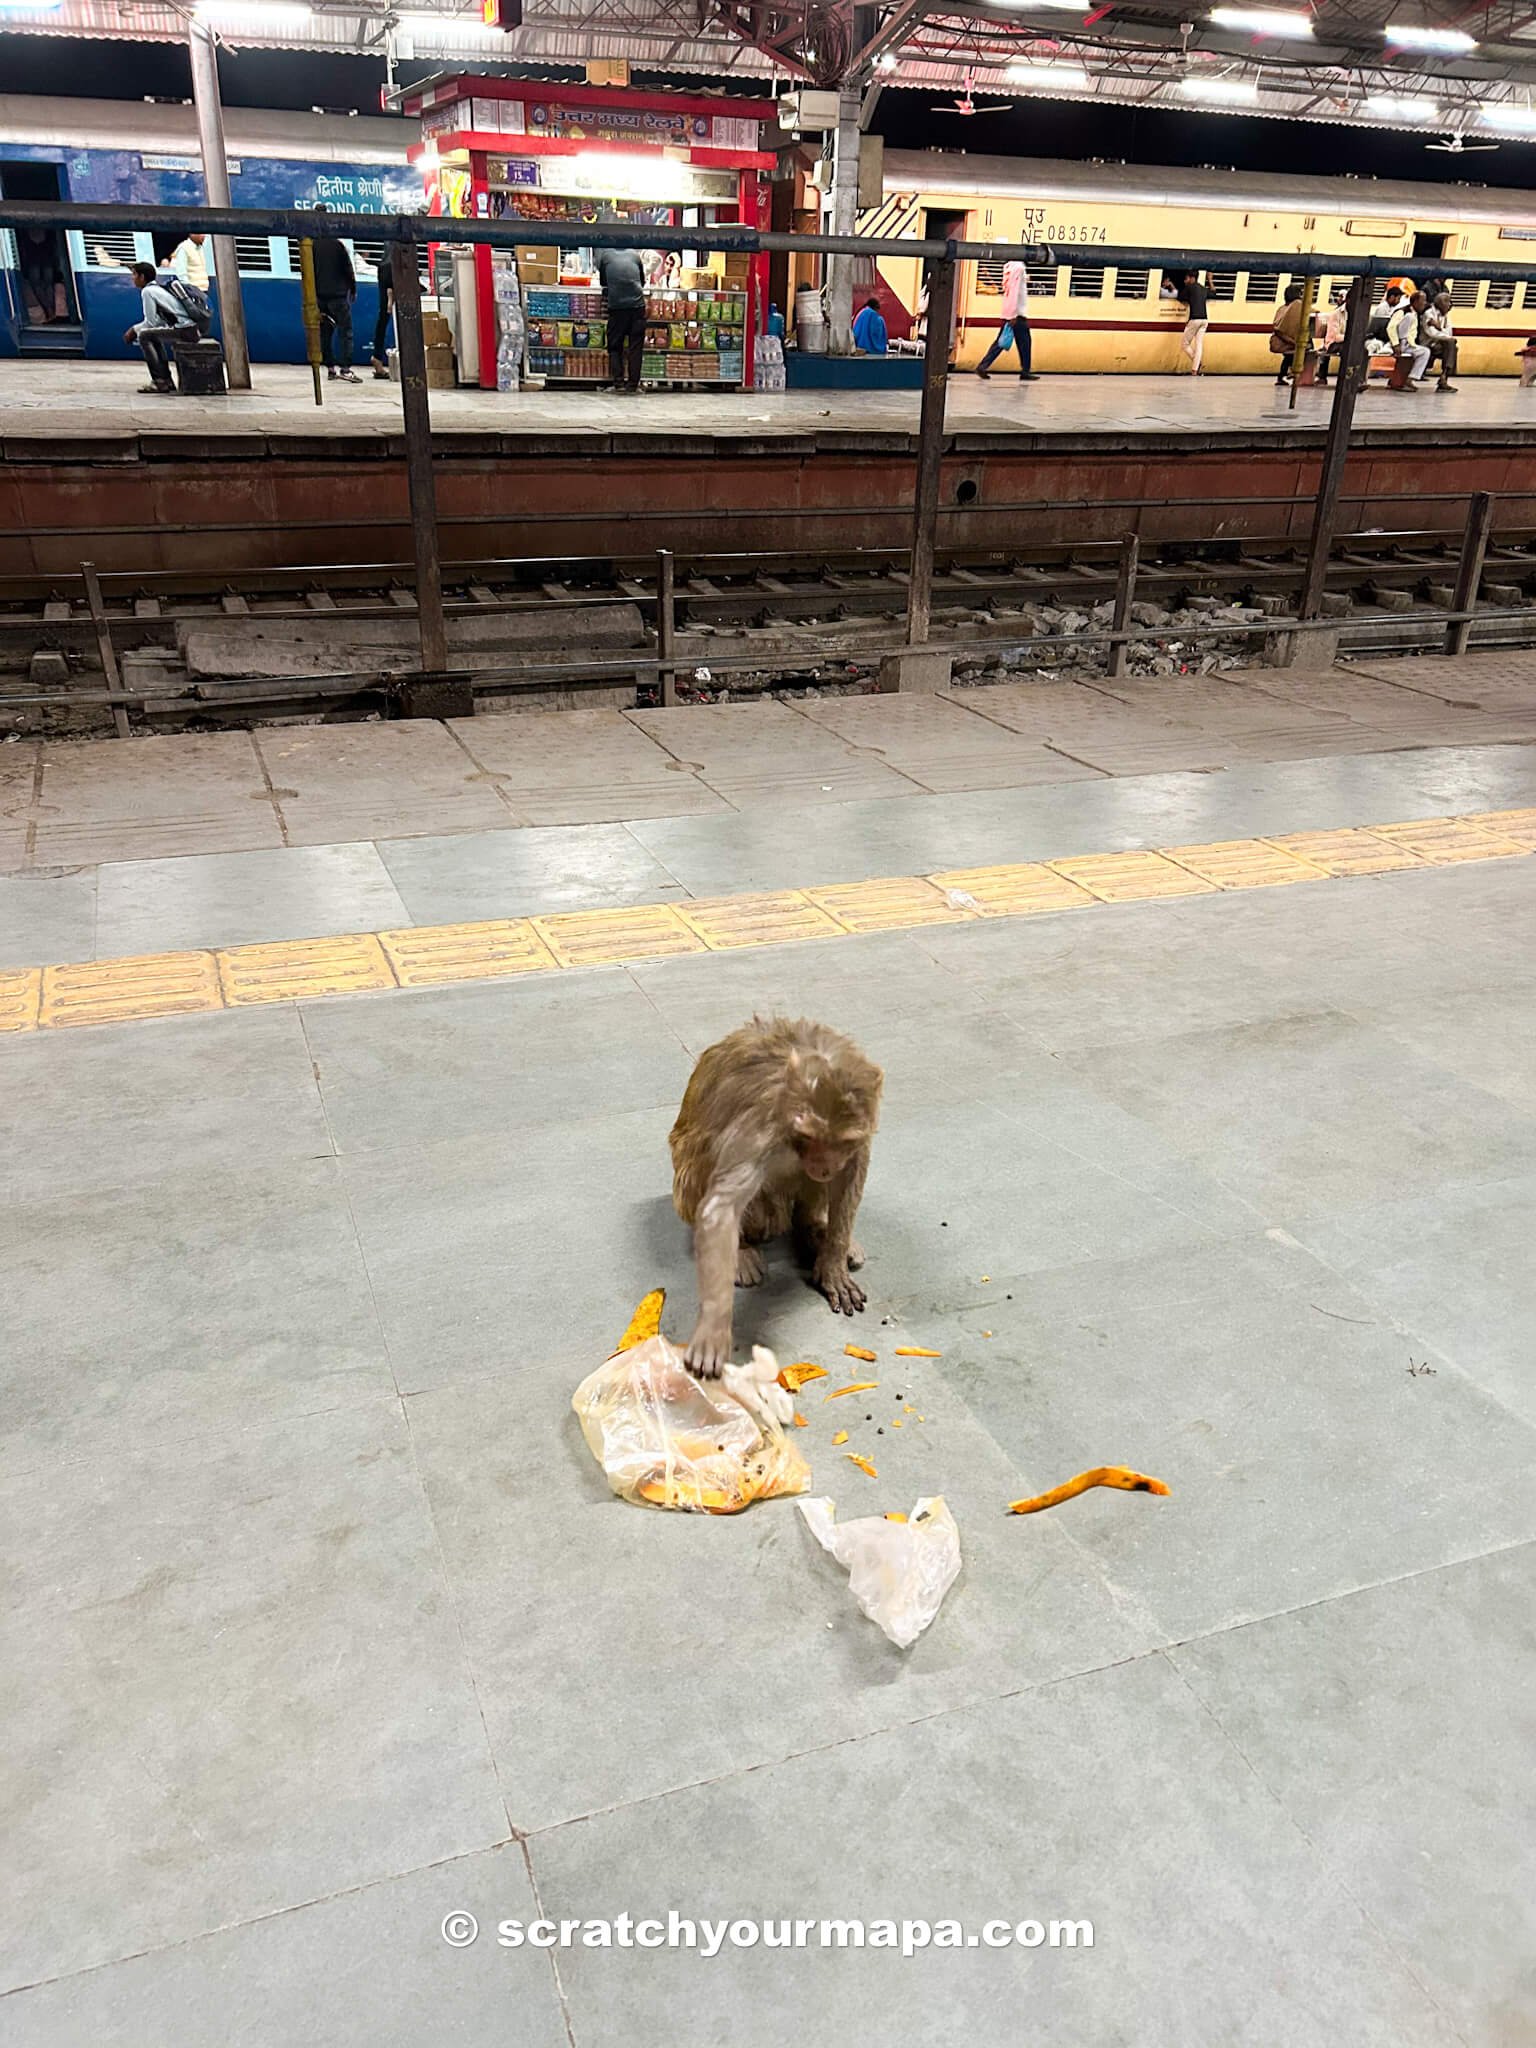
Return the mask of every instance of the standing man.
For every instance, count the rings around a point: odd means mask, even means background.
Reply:
[[[140,262],[131,265],[130,274],[141,295],[142,318],[124,333],[124,343],[138,343],[148,367],[151,383],[139,390],[164,395],[174,395],[171,365],[171,345],[178,331],[191,338],[197,330],[186,321],[182,307],[165,286],[157,282],[154,265]]]
[[[1438,362],[1440,369],[1437,390],[1455,394],[1457,388],[1449,381],[1457,367],[1457,343],[1454,333],[1452,314],[1452,298],[1449,291],[1441,290],[1426,307],[1422,317],[1420,331],[1421,338],[1428,346],[1430,363]]]
[[[1020,364],[1020,381],[1036,381],[1032,368],[1032,338],[1027,312],[1029,291],[1026,267],[1022,261],[1010,260],[1004,265],[1002,285],[1001,325],[997,336],[978,366],[977,375],[984,379],[990,376],[990,365],[1007,347],[1016,346]]]
[[[641,382],[646,320],[644,268],[639,253],[627,248],[599,249],[596,263],[607,306],[607,341],[613,390],[637,393]]]
[[[1201,375],[1203,360],[1203,340],[1209,324],[1207,287],[1196,272],[1188,272],[1183,276],[1177,294],[1186,306],[1187,317],[1180,344],[1181,351],[1189,362],[1191,376]]]
[[[372,373],[375,380],[387,380],[390,374],[387,353],[388,332],[393,310],[393,276],[388,244],[376,267],[378,304],[371,354]]]
[[[360,383],[353,367],[352,305],[356,286],[354,267],[344,242],[333,234],[314,238],[312,246],[316,298],[321,318],[321,354],[329,379]],[[333,342],[340,354],[340,369],[333,358]],[[314,210],[323,216],[328,209],[321,203]]]
[[[206,235],[200,231],[188,235],[173,249],[165,267],[206,298],[209,290],[209,271],[204,249]]]

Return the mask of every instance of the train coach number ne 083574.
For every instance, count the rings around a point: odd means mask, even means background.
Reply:
[[[1023,214],[1023,238],[1027,241],[1038,241],[1055,244],[1107,243],[1106,228],[1102,225],[1078,222],[1054,223],[1050,221],[1044,208],[1025,208]]]

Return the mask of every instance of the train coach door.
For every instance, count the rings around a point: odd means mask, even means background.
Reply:
[[[4,311],[9,349],[26,355],[82,352],[83,332],[72,262],[64,230],[52,228],[3,230],[1,254],[4,260],[5,294]],[[0,196],[14,200],[60,200],[63,196],[58,165],[0,159]]]

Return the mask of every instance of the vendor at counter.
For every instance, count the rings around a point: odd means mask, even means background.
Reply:
[[[607,344],[614,391],[638,392],[641,380],[646,328],[646,284],[644,264],[636,251],[622,248],[604,248],[597,252],[596,266],[607,304]]]

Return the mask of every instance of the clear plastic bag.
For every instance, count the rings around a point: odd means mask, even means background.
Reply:
[[[682,1351],[655,1331],[619,1351],[577,1388],[572,1404],[587,1443],[617,1494],[632,1502],[696,1512],[732,1515],[758,1499],[805,1493],[811,1480],[807,1463],[786,1437],[783,1424],[793,1412],[792,1399],[774,1382],[778,1367],[771,1352],[756,1348],[751,1367],[728,1366],[719,1382],[700,1382],[686,1370]]]
[[[840,1524],[835,1520],[835,1504],[826,1497],[799,1501],[799,1511],[822,1547],[849,1570],[850,1588],[860,1608],[899,1647],[908,1648],[933,1620],[962,1563],[958,1529],[942,1496],[920,1498],[909,1518],[866,1517]]]

